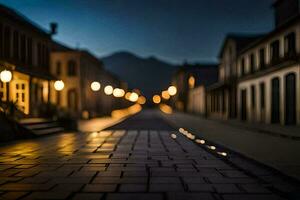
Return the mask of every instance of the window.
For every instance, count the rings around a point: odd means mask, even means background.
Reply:
[[[42,54],[41,47],[41,43],[38,43],[37,46],[37,62],[39,66],[42,65]]]
[[[271,44],[271,61],[274,65],[275,64],[279,61],[280,56],[279,45],[280,47],[279,42],[279,40],[277,40],[272,43]]]
[[[256,100],[255,87],[253,84],[251,87],[251,104],[252,108],[255,108],[256,104]]]
[[[19,35],[18,31],[14,31],[13,38],[13,49],[14,47],[13,52],[13,56],[15,59],[19,59]]]
[[[76,62],[74,60],[70,60],[68,63],[68,75],[71,76],[76,76]]]
[[[251,54],[250,57],[250,73],[254,73],[255,69],[255,58],[254,54]]]
[[[0,57],[4,56],[3,55],[3,26],[0,22]]]
[[[241,76],[244,76],[245,74],[245,60],[246,59],[242,58],[241,63]]]
[[[4,34],[4,55],[6,58],[10,58],[11,54],[11,31],[9,27],[5,27]]]
[[[264,83],[260,83],[260,105],[261,109],[264,109],[265,107],[265,84]]]
[[[289,34],[285,37],[285,56],[293,56],[296,52],[296,36],[294,32],[293,32]]]
[[[60,76],[61,74],[61,63],[62,62],[58,61],[56,63],[56,75]]]
[[[22,35],[21,36],[21,60],[24,64],[26,61],[26,38],[24,34]]]
[[[27,54],[28,64],[31,65],[33,64],[33,53],[32,50],[33,52],[32,44],[33,46],[32,42],[33,43],[31,38],[28,38],[27,41]]]
[[[263,48],[259,50],[259,58],[260,62],[259,60],[260,64],[260,68],[263,69],[265,68],[265,49]]]

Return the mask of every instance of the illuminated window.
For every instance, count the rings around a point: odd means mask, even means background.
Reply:
[[[190,76],[188,81],[189,85],[189,88],[192,89],[195,87],[195,80],[194,76]]]

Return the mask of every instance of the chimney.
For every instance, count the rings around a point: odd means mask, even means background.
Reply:
[[[57,30],[58,24],[54,22],[53,22],[51,23],[50,24],[50,32],[51,36],[56,35],[57,34]]]

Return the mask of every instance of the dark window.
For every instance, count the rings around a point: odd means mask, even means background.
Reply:
[[[46,45],[45,48],[45,52],[44,53],[45,65],[48,72],[49,70],[49,66],[50,60],[49,62],[50,58],[50,54],[49,49]]]
[[[38,66],[41,66],[42,64],[42,48],[41,50],[42,46],[41,48],[41,43],[38,43],[37,46],[37,60]]]
[[[61,63],[62,62],[58,61],[56,63],[56,75],[59,75],[57,76],[61,75]]]
[[[256,98],[255,87],[253,84],[251,87],[251,104],[252,108],[255,108],[256,104]]]
[[[13,52],[13,56],[15,59],[19,59],[19,35],[18,31],[14,31],[13,38],[13,49],[14,47]]]
[[[245,60],[246,59],[242,58],[241,63],[241,76],[244,76],[245,74]]]
[[[260,48],[259,55],[260,59],[259,57],[260,62],[259,60],[260,64],[260,68],[263,69],[265,68],[265,50],[263,47],[261,50]]]
[[[21,60],[24,64],[26,61],[26,38],[24,34],[22,35],[21,36]]]
[[[255,69],[255,58],[254,54],[251,54],[250,57],[250,73],[254,73]]]
[[[31,43],[33,43],[31,38],[28,38],[27,41],[27,54],[28,64],[31,65],[33,64],[33,47],[32,49],[33,44]]]
[[[0,22],[0,57],[4,56],[3,55],[3,26]]]
[[[293,32],[289,34],[285,37],[285,56],[291,56],[295,55],[296,51],[296,36],[294,32]]]
[[[11,54],[11,31],[9,27],[5,27],[4,34],[4,55],[6,58],[10,58]]]
[[[74,60],[70,60],[68,63],[68,75],[71,76],[76,76],[76,62]]]
[[[261,109],[264,109],[265,107],[265,84],[264,83],[260,83],[260,103]]]
[[[271,45],[271,63],[276,64],[279,60],[280,56],[280,52],[279,48],[280,48],[279,40],[274,41]]]

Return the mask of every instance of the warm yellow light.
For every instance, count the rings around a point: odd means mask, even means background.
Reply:
[[[172,114],[173,112],[172,108],[169,106],[165,104],[160,104],[159,108],[160,108],[161,111],[167,114]]]
[[[194,76],[190,76],[188,80],[190,90],[191,88],[192,90],[195,86],[195,77]]]
[[[0,78],[2,82],[6,83],[11,81],[12,77],[12,72],[7,70],[5,70],[0,73]]]
[[[146,103],[146,98],[144,96],[140,96],[138,99],[138,103],[142,105]]]
[[[166,100],[170,99],[170,96],[168,91],[162,91],[162,98]]]
[[[161,101],[161,99],[159,95],[154,95],[152,99],[155,104],[159,104]]]
[[[55,90],[60,91],[64,89],[64,82],[61,80],[57,80],[56,82],[55,80],[54,86]]]
[[[175,86],[171,86],[168,88],[168,92],[170,96],[172,96],[176,95],[177,91],[177,88]]]
[[[104,88],[104,92],[106,95],[110,95],[113,94],[113,90],[114,90],[112,86],[109,85]]]
[[[130,100],[130,98],[131,92],[127,92],[125,95],[125,99]]]
[[[139,95],[137,93],[133,92],[132,92],[129,98],[129,99],[131,102],[135,102],[138,101]]]
[[[119,88],[115,88],[113,91],[113,93],[114,97],[118,97],[119,98],[124,96],[125,95],[125,91],[124,90]]]
[[[96,82],[92,82],[91,85],[91,89],[94,91],[99,91],[101,87],[100,83],[95,81]]]

